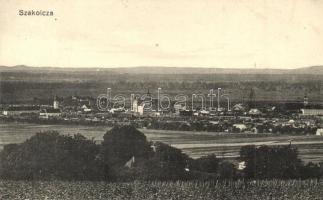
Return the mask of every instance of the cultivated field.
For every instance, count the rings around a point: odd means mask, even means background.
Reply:
[[[302,135],[298,136],[294,135],[251,134],[214,133],[208,132],[198,132],[176,131],[154,130],[141,129],[150,141],[159,141],[164,142],[181,149],[192,157],[194,158],[202,156],[207,154],[214,153],[219,157],[233,158],[237,156],[241,147],[242,146],[250,144],[260,145],[264,144],[269,145],[276,145],[289,144],[289,140],[292,140],[292,144],[298,147],[301,159],[305,161],[323,162],[323,137],[311,135],[310,136]],[[15,143],[20,143],[29,138],[37,132],[49,130],[56,130],[63,134],[73,134],[80,133],[88,138],[92,138],[99,143],[101,142],[105,133],[109,128],[101,126],[54,125],[42,125],[18,123],[6,123],[4,124],[0,124],[0,149],[2,149],[4,144]]]
[[[296,200],[303,200],[307,199],[316,200],[323,199],[323,183],[312,180],[300,181],[286,181],[274,180],[272,181],[261,181],[245,182],[241,181],[231,182],[184,182],[142,182],[120,183],[90,182],[66,182],[56,181],[44,182],[6,181],[0,181],[0,199],[23,199],[21,200],[30,199],[36,200],[53,199],[73,199],[77,200],[88,199],[116,199],[120,200],[124,199],[128,200],[173,199],[181,199],[196,200],[200,199],[243,200],[264,200],[268,199],[283,200],[291,199]]]

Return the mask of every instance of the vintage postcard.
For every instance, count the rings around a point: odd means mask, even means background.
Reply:
[[[61,0],[0,0],[0,199],[42,200],[47,199],[122,199],[126,200],[161,199],[217,199],[221,200],[296,199],[323,199],[323,60],[323,0],[287,0],[283,1],[263,0],[82,0],[65,1]]]

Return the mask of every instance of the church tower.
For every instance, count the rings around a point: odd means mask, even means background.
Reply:
[[[304,97],[304,101],[303,104],[304,102],[304,106],[305,108],[308,104],[308,98],[306,94]]]
[[[55,109],[59,109],[59,102],[57,96],[55,96],[54,98],[53,105],[54,110]]]

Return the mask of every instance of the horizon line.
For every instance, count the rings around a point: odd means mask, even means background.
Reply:
[[[19,64],[17,65],[0,65],[0,67],[6,67],[10,68],[19,67],[24,67],[29,68],[27,67],[34,68],[53,68],[70,69],[68,68],[77,69],[112,69],[125,68],[123,69],[130,68],[180,68],[203,69],[243,69],[264,70],[290,70],[306,68],[317,67],[323,67],[323,64],[292,67],[293,68],[285,67],[286,68],[280,67],[256,67],[258,66],[252,67],[211,67],[207,66],[203,67],[185,66],[172,66],[152,65],[147,65],[127,66],[118,66],[120,67],[114,66],[99,66],[93,67],[87,66],[89,67],[71,66],[39,66],[31,65]]]

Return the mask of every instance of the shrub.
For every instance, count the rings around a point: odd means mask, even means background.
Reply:
[[[232,179],[236,178],[236,170],[234,164],[231,163],[227,161],[224,161],[219,164],[218,173],[218,177],[221,179]]]
[[[320,178],[321,174],[320,170],[320,166],[317,164],[315,164],[311,162],[308,163],[304,166],[301,168],[301,177],[302,179],[315,178]]]
[[[194,160],[192,160],[191,167],[192,170],[204,172],[211,173],[217,173],[218,168],[219,164],[219,160],[220,159],[216,158],[215,154],[209,154],[211,155],[204,156]]]

